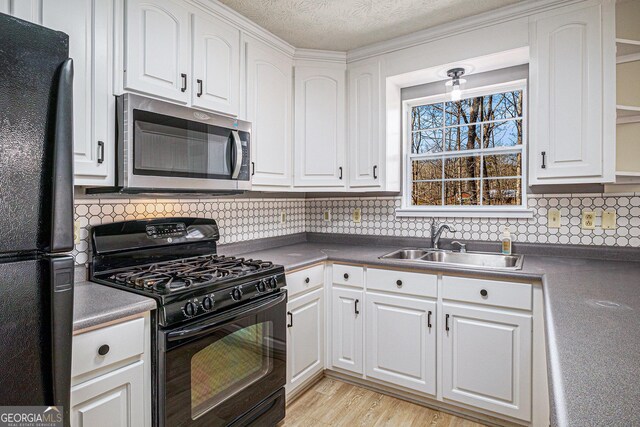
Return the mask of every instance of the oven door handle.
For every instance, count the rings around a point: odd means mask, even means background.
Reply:
[[[261,301],[232,310],[219,316],[215,316],[211,322],[192,327],[176,330],[168,333],[167,336],[168,341],[176,341],[205,334],[227,322],[240,316],[244,317],[249,315],[254,312],[264,310],[272,307],[286,300],[286,292],[282,292],[277,298],[270,298],[266,301]]]
[[[241,142],[238,131],[236,130],[232,130],[232,136],[234,144],[235,154],[234,158],[235,162],[233,169],[232,175],[231,179],[237,179],[239,176],[241,168],[243,161],[243,154]]]

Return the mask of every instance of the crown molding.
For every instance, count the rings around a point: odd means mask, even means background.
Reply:
[[[316,61],[325,63],[329,62],[330,63],[346,64],[346,52],[323,50],[308,49],[296,48],[294,55],[294,60],[311,61]]]
[[[191,0],[193,4],[198,6],[239,28],[242,31],[253,37],[262,41],[276,48],[285,54],[293,58],[296,48],[292,45],[252,21],[229,7],[221,3],[217,0]]]
[[[467,32],[521,18],[526,18],[531,15],[567,5],[583,2],[584,0],[531,0],[504,7],[491,11],[436,26],[406,35],[347,51],[347,63],[365,59],[408,48],[441,39],[450,37]]]

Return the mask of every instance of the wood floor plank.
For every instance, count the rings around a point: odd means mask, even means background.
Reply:
[[[386,395],[334,379],[325,377],[306,391],[287,407],[287,413],[285,419],[277,427],[310,427],[314,426],[325,427],[331,426],[336,427],[356,426],[365,427],[390,427],[405,426],[428,427],[487,427],[481,424]]]

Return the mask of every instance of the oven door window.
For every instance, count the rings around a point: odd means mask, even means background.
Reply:
[[[272,367],[271,352],[269,340],[271,335],[272,322],[266,322],[253,325],[234,331],[196,353],[191,360],[191,414],[193,419],[197,418],[224,401],[232,397],[241,390],[248,387],[268,374]]]
[[[134,174],[141,175],[193,178],[218,179],[230,179],[232,172],[232,130],[144,111],[134,110],[133,140]]]

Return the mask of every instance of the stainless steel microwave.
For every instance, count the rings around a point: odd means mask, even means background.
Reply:
[[[250,172],[250,151],[251,129],[250,123],[219,115],[132,94],[125,94],[117,97],[117,184],[122,192],[231,192],[251,189]]]

